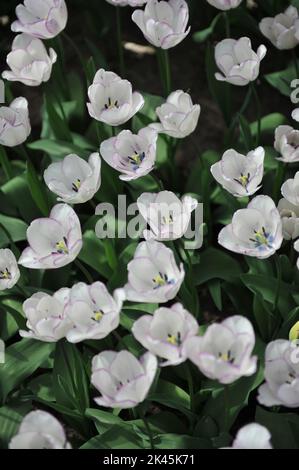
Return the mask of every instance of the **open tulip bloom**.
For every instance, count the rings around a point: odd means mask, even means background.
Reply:
[[[192,211],[196,209],[198,202],[193,198],[189,196],[183,196],[181,200],[171,191],[162,191],[158,193],[142,193],[140,197],[137,200],[138,209],[140,213],[149,226],[151,230],[144,230],[143,235],[146,240],[155,239],[160,241],[173,240],[183,237],[189,225]]]
[[[98,153],[93,153],[89,156],[88,162],[74,154],[67,155],[62,161],[53,163],[48,167],[44,173],[44,180],[50,190],[59,196],[57,200],[71,204],[84,203],[92,199],[95,194],[99,189],[101,182],[101,160]]]
[[[20,277],[20,273],[16,259],[13,253],[10,249],[0,249],[0,291],[12,288],[18,281]]]
[[[157,131],[157,132],[165,134],[175,138],[184,138],[193,133],[197,126],[201,109],[199,104],[193,105],[192,100],[189,94],[184,92],[181,90],[177,90],[169,95],[166,102],[156,109],[156,113],[161,123],[154,123],[149,126]]]
[[[133,260],[128,263],[128,282],[125,287],[126,296],[127,300],[135,302],[152,302],[163,303],[173,299],[177,294],[184,279],[185,273],[182,263],[178,269],[173,252],[162,243],[152,240],[139,243],[135,252]]]
[[[271,435],[267,428],[257,423],[251,423],[246,425],[239,430],[234,441],[233,440],[232,446],[225,449],[272,449],[271,440]]]
[[[299,42],[299,27],[298,10],[294,6],[290,5],[285,12],[277,15],[273,18],[271,17],[263,18],[259,25],[259,27],[263,35],[269,39],[274,46],[281,50],[291,49],[297,46]]]
[[[80,222],[77,215],[71,207],[66,204],[57,204],[51,211],[49,218],[43,218],[37,219],[32,222],[27,230],[27,238],[29,245],[23,252],[19,260],[19,264],[32,269],[50,269],[59,268],[68,264],[74,260],[80,252],[82,245],[82,236]]]
[[[67,308],[67,315],[73,325],[69,330],[66,335],[67,340],[74,343],[89,339],[101,339],[109,335],[112,331],[118,327],[119,323],[119,316],[123,301],[125,297],[123,289],[117,289],[111,297],[105,285],[98,281],[89,286],[84,283],[75,284],[70,291],[69,304]]]
[[[128,130],[121,131],[117,136],[106,140],[101,143],[100,150],[101,155],[108,165],[114,168],[122,174],[118,177],[122,180],[127,181],[136,179],[149,173],[154,168],[156,157],[157,133],[149,127],[147,127],[140,130],[137,135]]]
[[[123,350],[119,352],[109,351],[102,352],[93,358],[92,363],[92,371],[91,382],[96,389],[101,393],[100,397],[94,399],[99,406],[115,408],[132,408],[143,402],[147,395],[155,377],[157,369],[157,358],[152,354],[148,352],[143,355],[139,361],[132,353]]]
[[[31,127],[29,119],[28,108],[28,101],[24,97],[19,97],[12,101],[9,107],[4,106],[0,107],[0,144],[9,147],[13,147],[21,144],[25,142],[31,131]]]
[[[290,126],[286,125],[281,125],[276,128],[275,133],[275,137],[274,148],[282,155],[277,159],[287,163],[294,163],[299,161],[299,131]]]
[[[42,292],[35,293],[23,303],[23,308],[27,321],[26,325],[29,331],[20,330],[20,335],[26,338],[30,338],[45,342],[56,342],[64,337],[71,327],[72,325],[66,314],[66,307],[69,301],[69,297],[70,289],[66,288],[62,288],[52,296]]]
[[[189,11],[188,6],[185,0],[170,0],[168,1],[148,0],[144,10],[135,10],[132,15],[132,19],[140,29],[149,43],[157,47],[161,47],[163,49],[168,49],[174,47],[184,40],[190,31],[190,26],[186,31],[189,19]]]
[[[211,379],[216,380],[223,384],[229,384],[243,376],[250,376],[256,372],[257,357],[251,355],[255,344],[255,336],[253,328],[250,322],[244,317],[236,315],[226,319],[220,324],[214,324],[208,327],[204,335],[190,338],[185,344],[185,354],[200,370],[205,376]]]
[[[261,187],[260,184],[262,180],[264,171],[264,160],[265,152],[262,147],[259,147],[254,150],[249,152],[246,156],[239,153],[232,149],[227,150],[223,155],[221,160],[213,165],[212,164],[211,171],[212,175],[221,186],[236,197],[240,197],[249,196],[255,193]]]
[[[280,247],[283,239],[282,232],[282,222],[278,211],[272,199],[268,196],[260,195],[251,200],[246,209],[240,209],[233,215],[232,222],[221,230],[218,237],[219,244],[232,251],[238,253],[248,256],[260,258],[267,258],[274,254]]]
[[[57,56],[55,51],[51,48],[49,50],[49,55],[43,43],[40,39],[34,38],[27,34],[19,34],[14,40],[12,46],[12,50],[7,57],[7,63],[11,70],[2,72],[2,77],[10,81],[17,81],[29,86],[38,86],[43,82],[47,82],[50,77],[52,69],[52,65],[56,62]]]
[[[217,8],[224,11],[232,9],[237,7],[241,4],[242,0],[207,0],[208,3],[216,8]]]
[[[251,40],[247,37],[243,37],[238,40],[232,39],[225,39],[218,43],[215,49],[215,60],[218,67],[222,73],[216,73],[215,76],[217,80],[224,81],[239,86],[246,86],[251,82],[256,80],[259,74],[260,64],[261,60],[265,57],[267,50],[264,45],[260,45],[256,53],[252,50]]]
[[[11,449],[70,449],[71,445],[67,441],[64,429],[57,419],[49,413],[41,410],[36,410],[27,414],[22,421],[17,434],[10,440],[9,447]]]
[[[278,339],[268,344],[265,355],[265,370],[264,374],[266,382],[259,388],[258,400],[260,404],[269,407],[280,405],[290,408],[299,408],[299,357],[298,344],[284,339]]]
[[[137,341],[139,341],[145,349],[165,360],[160,366],[177,365],[185,361],[187,358],[184,352],[184,344],[190,338],[197,335],[199,330],[199,326],[193,315],[190,314],[180,303],[176,303],[170,308],[162,307],[156,310],[153,315],[145,315],[136,320],[132,328],[132,332]]]
[[[281,188],[281,192],[284,197],[287,201],[295,206],[299,206],[299,172],[296,172],[296,173],[293,179],[289,179],[284,182]]]
[[[67,8],[64,0],[24,0],[24,4],[19,4],[16,8],[16,15],[18,19],[12,23],[11,28],[13,32],[21,32],[29,34],[31,36],[42,39],[48,39],[57,36],[66,26],[68,16],[67,12]]]
[[[88,111],[91,117],[97,120],[112,126],[118,126],[125,123],[135,115],[144,105],[144,100],[141,94],[137,92],[133,92],[131,83],[127,80],[121,79],[117,74],[101,69],[97,71],[92,84],[88,89],[88,96],[90,100],[87,104]]]
[[[279,212],[281,217],[282,223],[283,238],[286,240],[294,240],[299,237],[299,206],[291,203],[286,199],[282,198],[279,202],[277,208]]]

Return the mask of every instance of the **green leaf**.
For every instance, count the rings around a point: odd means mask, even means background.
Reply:
[[[218,22],[218,20],[222,18],[222,14],[220,13],[214,17],[209,27],[206,28],[193,34],[193,40],[198,43],[202,43],[208,39],[213,33],[216,26]]]
[[[106,252],[104,246],[104,240],[98,239],[96,235],[93,230],[89,230],[84,233],[83,238],[83,247],[80,252],[78,256],[79,259],[91,267],[97,272],[107,279],[111,276],[112,272],[107,260],[106,256]]]
[[[227,253],[217,249],[210,247],[200,254],[200,263],[193,267],[194,277],[194,281],[195,285],[201,285],[213,279],[222,279],[228,281],[236,281],[242,272],[239,263]]]
[[[52,352],[54,347],[52,343],[44,343],[36,340],[24,338],[20,341],[8,347],[5,351],[5,363],[0,365],[0,400],[4,402],[8,394],[24,381],[25,379],[36,371]]]
[[[4,449],[7,448],[10,441],[12,437],[16,435],[21,422],[24,417],[31,409],[31,406],[28,402],[27,404],[15,405],[7,405],[0,408],[0,448]]]
[[[299,445],[299,416],[294,413],[276,413],[267,411],[260,407],[257,407],[255,419],[256,422],[266,427],[270,431],[271,437],[271,441],[275,449],[298,449]]]
[[[80,449],[140,449],[145,448],[143,440],[133,431],[128,430],[128,429],[121,426],[114,425],[108,431],[101,435],[94,437],[84,444]],[[148,444],[147,448],[150,446]]]
[[[209,449],[213,448],[212,442],[208,439],[201,438],[185,435],[179,434],[181,435],[173,434],[163,434],[161,435],[157,435],[154,442],[155,448],[160,449]]]
[[[285,116],[279,113],[273,113],[266,116],[262,117],[261,122],[261,132],[264,133],[274,133],[275,130],[278,126],[286,123],[286,119]],[[256,136],[258,131],[258,121],[254,122],[250,125],[250,129],[253,136]]]
[[[27,180],[33,200],[44,216],[48,216],[49,211],[49,207],[46,192],[45,186],[41,182],[35,169],[33,165],[30,161],[27,161]]]
[[[7,232],[10,234],[10,238],[15,242],[26,240],[26,234],[27,226],[22,220],[0,214],[0,224],[4,226]],[[4,246],[10,243],[10,240],[0,226],[0,246]]]
[[[280,93],[289,98],[292,91],[291,84],[292,81],[297,78],[297,75],[293,64],[284,70],[278,71],[264,76],[267,82],[273,87],[277,89]]]
[[[74,153],[80,155],[81,157],[88,156],[89,152],[74,144],[66,141],[60,140],[41,139],[27,145],[27,147],[33,150],[38,150],[46,153],[54,160],[61,160],[65,155]]]

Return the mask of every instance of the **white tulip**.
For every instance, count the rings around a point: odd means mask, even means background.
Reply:
[[[226,319],[220,324],[215,323],[209,326],[202,337],[193,337],[186,341],[184,348],[187,356],[200,370],[205,376],[211,379],[216,380],[223,384],[229,384],[243,376],[250,376],[256,372],[257,357],[251,356],[255,343],[255,336],[253,328],[250,322],[244,317],[235,315]]]
[[[101,184],[101,161],[99,153],[92,153],[87,162],[83,159],[74,154],[67,155],[62,161],[53,163],[44,171],[44,180],[50,190],[59,196],[56,200],[63,201],[70,204],[85,203],[91,199],[99,189]]]
[[[31,131],[28,109],[28,102],[24,97],[19,97],[12,101],[9,107],[4,106],[0,107],[0,144],[5,146],[12,147],[19,145],[25,142]]]
[[[249,152],[246,156],[237,152],[232,149],[227,150],[223,155],[220,161],[211,166],[211,173],[218,183],[225,189],[236,197],[241,197],[253,195],[261,187],[260,184],[262,181],[264,169],[264,160],[265,152],[262,147],[259,147],[254,150]]]
[[[111,297],[105,285],[98,281],[89,286],[83,283],[74,284],[70,292],[69,304],[67,308],[67,315],[74,326],[67,332],[66,337],[71,343],[75,343],[89,339],[101,339],[109,335],[111,331],[117,328],[119,324],[119,316],[123,301],[125,297],[123,289],[117,289]]]
[[[265,354],[265,371],[264,373],[266,382],[258,389],[259,394],[258,399],[259,403],[265,406],[270,407],[277,405],[282,405],[289,408],[295,408],[299,407],[299,374],[298,343],[282,339],[279,339],[268,343]]]
[[[121,79],[117,74],[100,69],[97,72],[94,78],[93,83],[88,89],[88,96],[90,101],[87,105],[90,116],[97,120],[112,126],[118,126],[125,123],[135,115],[144,105],[144,100],[141,94],[137,92],[132,93],[132,84],[127,80]]]
[[[274,17],[269,17],[263,18],[259,25],[260,30],[265,37],[269,39],[274,46],[281,50],[291,49],[297,46],[299,41],[296,37],[296,33],[298,32],[298,10],[291,5],[286,9],[284,13],[279,14]]]
[[[125,287],[126,295],[127,300],[135,302],[149,302],[164,303],[174,298],[178,292],[184,279],[185,274],[183,264],[180,265],[180,270],[177,266],[173,252],[161,243],[153,240],[139,243],[135,252],[133,260],[128,263],[128,282]]]
[[[160,366],[177,365],[187,360],[184,351],[184,344],[190,338],[198,334],[199,326],[195,319],[180,303],[176,303],[172,307],[168,308],[162,307],[156,310],[153,315],[145,315],[136,320],[132,328],[132,333],[136,340],[140,342],[142,346],[154,354],[166,360]]]
[[[234,85],[241,86],[247,85],[251,82],[256,80],[259,74],[260,64],[261,60],[265,57],[267,49],[264,45],[260,45],[256,53],[252,50],[251,40],[247,37],[243,37],[238,40],[230,39],[225,39],[218,43],[215,49],[215,59],[218,67],[222,73],[215,73],[216,80],[225,81]]]
[[[160,241],[173,240],[180,238],[184,235],[189,225],[192,211],[196,209],[198,202],[193,198],[189,196],[185,196],[180,200],[172,191],[162,191],[158,193],[142,193],[140,197],[137,200],[138,210],[151,229],[143,231],[144,239],[155,239]]]
[[[20,277],[20,273],[16,259],[13,253],[10,249],[0,249],[0,291],[12,288],[18,281]]]
[[[56,342],[65,336],[71,327],[72,325],[69,319],[66,315],[66,309],[69,299],[70,289],[66,288],[63,288],[51,295],[41,292],[35,293],[23,303],[23,308],[27,321],[26,325],[29,331],[20,330],[19,332],[22,337],[34,339],[45,342]]]
[[[64,0],[24,0],[24,4],[19,4],[16,8],[16,15],[18,20],[13,22],[11,26],[12,31],[17,32],[22,32],[41,39],[48,39],[56,36],[65,28],[68,17],[67,8]]]
[[[27,230],[27,239],[30,246],[23,251],[18,263],[25,267],[35,269],[50,269],[59,268],[68,264],[76,258],[82,247],[82,236],[80,222],[77,215],[71,207],[66,204],[57,204],[52,208],[49,218],[43,218],[37,219],[32,222]]]
[[[107,351],[102,352],[93,358],[92,363],[92,371],[91,382],[96,389],[101,393],[101,396],[94,399],[99,406],[124,409],[134,407],[144,401],[152,384],[156,374],[157,368],[157,359],[153,354],[149,353],[144,354],[139,360],[130,352],[123,350],[119,352]]]
[[[157,131],[157,132],[165,134],[175,138],[184,138],[194,132],[198,123],[201,109],[200,104],[193,105],[192,100],[189,94],[184,92],[181,90],[177,90],[169,95],[166,102],[156,109],[156,113],[161,122],[162,123],[154,123],[149,126]]]
[[[287,125],[281,125],[276,128],[275,133],[275,138],[274,147],[282,156],[277,159],[287,163],[294,163],[299,161],[299,131]]]
[[[27,414],[22,421],[17,434],[12,438],[9,444],[9,449],[70,449],[71,445],[67,441],[64,429],[57,419],[49,413],[44,411],[36,410]]]
[[[248,204],[247,208],[236,211],[232,219],[231,223],[222,229],[218,237],[219,244],[231,251],[245,255],[260,258],[267,258],[274,254],[280,247],[283,239],[282,232],[282,224],[280,215],[272,199],[266,195],[257,196]]]
[[[128,130],[121,131],[117,136],[102,142],[100,146],[100,153],[104,160],[112,167],[121,173],[119,177],[121,180],[128,181],[136,179],[149,173],[154,167],[156,159],[156,155],[157,133],[149,127],[147,127],[140,130],[136,135]]]
[[[171,0],[167,1],[149,0],[148,1],[144,10],[135,10],[132,15],[132,19],[141,30],[148,42],[157,47],[161,47],[163,49],[168,49],[176,46],[190,33],[190,27],[186,30],[189,19],[189,9],[185,0]]]
[[[250,424],[243,426],[238,432],[232,446],[225,449],[272,449],[271,440],[271,435],[267,428],[257,423],[250,423]]]
[[[2,73],[2,77],[10,81],[17,81],[29,86],[38,86],[43,82],[47,82],[51,75],[52,69],[52,65],[56,62],[57,58],[56,52],[51,48],[49,49],[49,53],[41,40],[30,36],[27,34],[19,34],[14,40],[12,46],[12,50],[7,57],[7,63],[11,70],[5,71]]]
[[[214,7],[224,11],[238,7],[241,4],[242,0],[207,0],[210,5],[214,6]]]
[[[296,172],[296,173],[293,179],[289,179],[284,182],[281,188],[281,192],[285,199],[292,204],[296,206],[299,206],[299,172]]]
[[[146,1],[148,0],[105,0],[109,3],[115,6],[122,6],[120,7],[129,6],[133,7],[140,6],[141,6],[148,2]]]
[[[292,112],[292,115],[291,115],[294,120],[298,122],[299,122],[299,108],[295,108]]]
[[[292,204],[286,199],[282,198],[279,202],[277,208],[280,214],[282,222],[282,226],[283,238],[287,240],[295,239],[299,237],[299,206]]]

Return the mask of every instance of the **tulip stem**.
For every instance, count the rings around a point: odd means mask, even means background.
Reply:
[[[225,411],[224,409],[225,414],[224,419],[224,431],[228,431],[229,429],[229,413],[230,409],[229,402],[229,387],[228,385],[224,385],[224,396],[225,404],[224,402]]]
[[[293,56],[293,62],[296,75],[297,80],[299,77],[299,71],[298,62],[296,54],[295,49],[292,50]]]
[[[282,276],[281,261],[279,256],[276,252],[274,258],[275,261],[277,277],[277,285],[275,299],[274,303],[273,312],[274,312],[277,310],[280,293],[281,288]]]
[[[13,171],[11,163],[9,159],[8,158],[5,148],[2,146],[0,146],[0,159],[1,165],[7,181],[9,181],[13,176]]]
[[[150,442],[151,449],[155,449],[153,436],[152,432],[150,428],[150,426],[146,417],[145,418],[145,413],[141,411],[139,411],[140,418],[141,418],[145,426]]]
[[[190,365],[188,364],[186,364],[185,370],[187,382],[188,382],[188,386],[190,399],[190,408],[191,412],[195,412],[194,393],[194,387],[192,375]]]
[[[157,48],[156,50],[160,72],[161,80],[163,84],[163,88],[165,97],[167,97],[170,95],[172,87],[171,82],[171,73],[169,55],[168,50],[166,50],[161,48]]]
[[[86,278],[90,285],[91,284],[93,283],[93,279],[91,275],[88,271],[79,260],[77,257],[74,262],[75,264]]]
[[[286,164],[282,162],[278,161],[278,164],[275,176],[274,185],[273,198],[276,203],[278,203],[278,199],[279,201],[281,187],[283,182],[286,170]]]
[[[125,69],[124,54],[122,40],[122,32],[121,11],[121,7],[117,6],[116,9],[116,17],[117,37],[118,50],[119,62],[119,66],[122,79],[123,78],[125,74]]]
[[[230,24],[229,17],[227,12],[223,12],[223,14],[225,25],[225,29],[226,37],[229,38],[230,38],[231,33],[230,30]]]
[[[260,143],[261,131],[261,106],[258,94],[256,88],[256,86],[252,83],[251,82],[252,91],[254,99],[255,99],[257,112],[257,130],[256,141],[256,145],[257,147]]]

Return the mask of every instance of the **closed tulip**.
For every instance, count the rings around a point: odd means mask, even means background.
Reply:
[[[216,8],[224,11],[238,7],[241,4],[242,0],[207,0],[209,4],[215,7]]]
[[[298,12],[297,7],[289,6],[284,13],[280,13],[274,17],[269,17],[263,18],[259,25],[260,30],[265,37],[269,39],[274,46],[281,50],[291,49],[297,46],[299,42],[299,38],[296,37],[296,33],[299,33],[299,29]]]
[[[12,101],[9,107],[4,106],[0,107],[0,144],[9,147],[13,147],[21,144],[25,142],[31,131],[31,127],[29,119],[28,106],[28,102],[24,97],[19,97]]]

